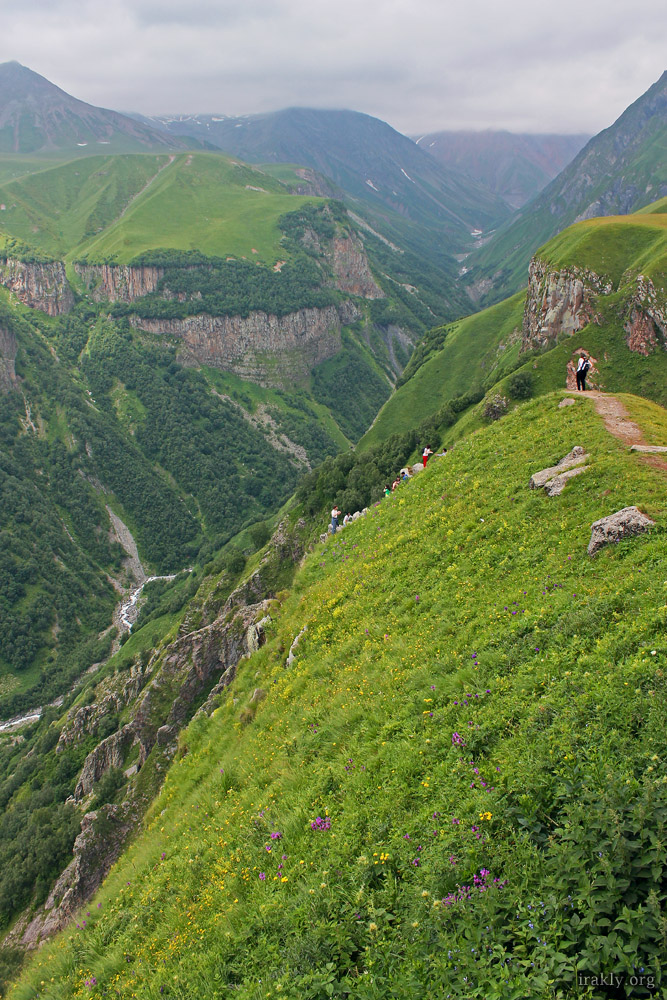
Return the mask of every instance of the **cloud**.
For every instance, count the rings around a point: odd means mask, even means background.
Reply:
[[[348,107],[378,116],[411,134],[445,128],[507,128],[517,131],[595,132],[608,125],[659,77],[663,69],[667,14],[663,0],[640,0],[632,5],[620,0],[561,0],[557,6],[518,0],[504,5],[488,0],[472,0],[454,5],[437,0],[338,0],[335,4],[318,0],[122,0],[25,0],[4,12],[0,59],[17,59],[77,97],[102,106],[147,113],[205,111],[236,114],[275,110],[285,106]]]

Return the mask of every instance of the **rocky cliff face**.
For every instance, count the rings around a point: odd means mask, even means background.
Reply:
[[[23,304],[43,311],[50,315],[54,316],[69,312],[74,304],[74,296],[66,277],[64,263],[57,261],[46,263],[27,263],[11,258],[0,260],[0,282],[12,291]]]
[[[33,916],[26,915],[12,930],[11,943],[24,947],[35,947],[40,941],[63,928],[100,885],[155,794],[176,749],[178,733],[191,718],[204,693],[212,687],[207,703],[209,710],[214,707],[213,697],[231,682],[241,659],[255,651],[263,643],[268,603],[265,599],[251,605],[230,598],[214,622],[183,636],[155,654],[145,669],[115,690],[109,688],[104,701],[107,707],[119,709],[138,686],[139,696],[130,710],[130,721],[99,744],[86,758],[75,791],[75,801],[85,801],[109,767],[124,767],[129,756],[136,762],[125,772],[129,779],[123,803],[103,805],[98,811],[85,814],[73,850],[74,857],[57,882],[43,907]],[[103,704],[79,708],[68,721],[61,737],[64,745],[86,735]],[[142,770],[140,782],[135,775]]]
[[[373,277],[363,244],[359,238],[351,234],[335,236],[329,255],[335,281],[335,287],[344,293],[368,299],[376,299],[385,297],[384,293]]]
[[[531,262],[529,270],[529,283],[524,311],[522,350],[533,348],[544,349],[555,345],[560,336],[575,334],[590,322],[600,322],[596,304],[599,295],[608,295],[614,290],[612,282],[590,270],[573,267],[559,269],[553,268],[546,262],[535,256]],[[661,346],[667,350],[667,302],[648,277],[627,272],[621,279],[619,286],[626,298],[624,325],[627,347],[635,352],[647,355]]]
[[[652,281],[641,274],[636,277],[628,305],[627,315],[624,324],[627,345],[632,350],[646,356],[660,346],[667,350],[667,302],[664,298],[664,293],[659,295]]]
[[[174,337],[181,341],[177,356],[180,363],[193,366],[207,365],[220,368],[265,385],[279,386],[285,381],[300,381],[307,377],[312,367],[336,354],[341,348],[341,320],[337,308],[332,306],[321,309],[305,309],[279,317],[260,312],[250,313],[248,317],[199,315],[178,319],[148,319],[133,317],[132,322],[136,328],[157,335]]]
[[[129,303],[142,297],[156,292],[159,283],[164,276],[164,269],[152,266],[134,267],[102,264],[98,265],[75,264],[75,271],[94,301],[124,302]]]
[[[14,335],[0,324],[0,393],[7,392],[11,390],[16,384],[15,368],[14,366],[16,351],[16,341]]]
[[[600,294],[609,294],[613,289],[612,283],[592,271],[573,267],[556,269],[538,257],[534,257],[529,268],[529,280],[523,322],[522,351],[534,348],[543,349],[553,346],[562,334],[574,334],[591,322],[595,322],[598,318],[595,307],[596,297]]]

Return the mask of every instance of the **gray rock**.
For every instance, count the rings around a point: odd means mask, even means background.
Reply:
[[[307,624],[303,627],[294,639],[291,645],[285,665],[287,667],[291,666],[295,659],[295,651],[303,634],[307,631]]]
[[[588,547],[588,554],[593,557],[605,544],[617,543],[623,539],[634,536],[647,531],[656,524],[635,506],[630,506],[597,521],[591,525],[591,537]]]
[[[559,401],[558,408],[562,408],[574,405],[575,401],[572,397],[567,397]]]
[[[569,480],[587,470],[588,466],[579,466],[562,473],[548,481],[545,485],[545,491],[548,497],[556,496],[560,494]]]
[[[585,463],[588,457],[582,446],[575,446],[556,466],[550,467],[540,471],[532,476],[529,484],[531,489],[541,488],[546,486],[549,481],[566,470]]]
[[[667,447],[663,446],[643,445],[635,444],[631,446],[630,450],[633,451],[645,453],[667,453]]]
[[[423,463],[415,463],[411,468],[412,473],[415,474],[420,472],[424,469]]]

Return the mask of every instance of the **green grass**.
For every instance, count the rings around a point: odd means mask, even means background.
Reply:
[[[495,374],[499,377],[507,367],[513,367],[519,354],[524,294],[520,293],[496,306],[460,321],[447,336],[442,350],[425,362],[407,382],[394,392],[380,412],[373,425],[360,441],[359,446],[364,450],[381,442],[391,435],[414,428],[451,398],[460,395],[470,387],[484,382]]]
[[[119,263],[128,263],[134,256],[153,249],[196,250],[209,255],[242,257],[272,264],[281,256],[279,217],[315,199],[291,196],[281,183],[263,172],[217,154],[134,154],[86,157],[0,185],[0,201],[7,206],[0,219],[0,236],[6,244],[12,237],[53,257],[70,259],[86,258],[92,262],[112,258]]]
[[[61,258],[113,222],[128,204],[169,161],[168,155],[143,154],[108,157],[95,156],[63,164],[0,186],[0,199],[7,207],[0,220],[5,240],[14,237],[46,254]]]
[[[556,393],[526,404],[496,424],[473,435],[328,545],[310,554],[282,607],[274,606],[267,644],[241,667],[225,702],[211,717],[192,722],[143,831],[112,871],[100,893],[74,924],[38,954],[11,999],[134,996],[273,998],[484,998],[601,996],[575,987],[576,971],[603,960],[628,976],[637,962],[664,978],[663,896],[648,893],[665,878],[665,670],[667,663],[664,558],[667,553],[665,477],[608,435],[588,400],[560,410]],[[658,521],[658,530],[587,558],[590,522],[632,502]],[[554,500],[527,488],[531,473],[559,459],[576,443],[585,443],[591,467]],[[664,413],[646,401],[637,404],[652,426],[664,426]],[[285,669],[287,650],[305,624],[293,667]],[[491,887],[482,894],[473,875]],[[267,697],[250,702],[258,686]]]

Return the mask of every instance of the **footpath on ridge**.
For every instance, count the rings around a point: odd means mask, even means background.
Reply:
[[[586,397],[592,399],[596,412],[602,417],[606,430],[624,444],[630,447],[635,446],[650,449],[638,424],[633,421],[622,403],[616,396],[595,390],[586,390]],[[667,472],[667,460],[660,457],[656,454],[644,453],[643,457],[653,466]],[[665,450],[656,446],[656,452]]]

